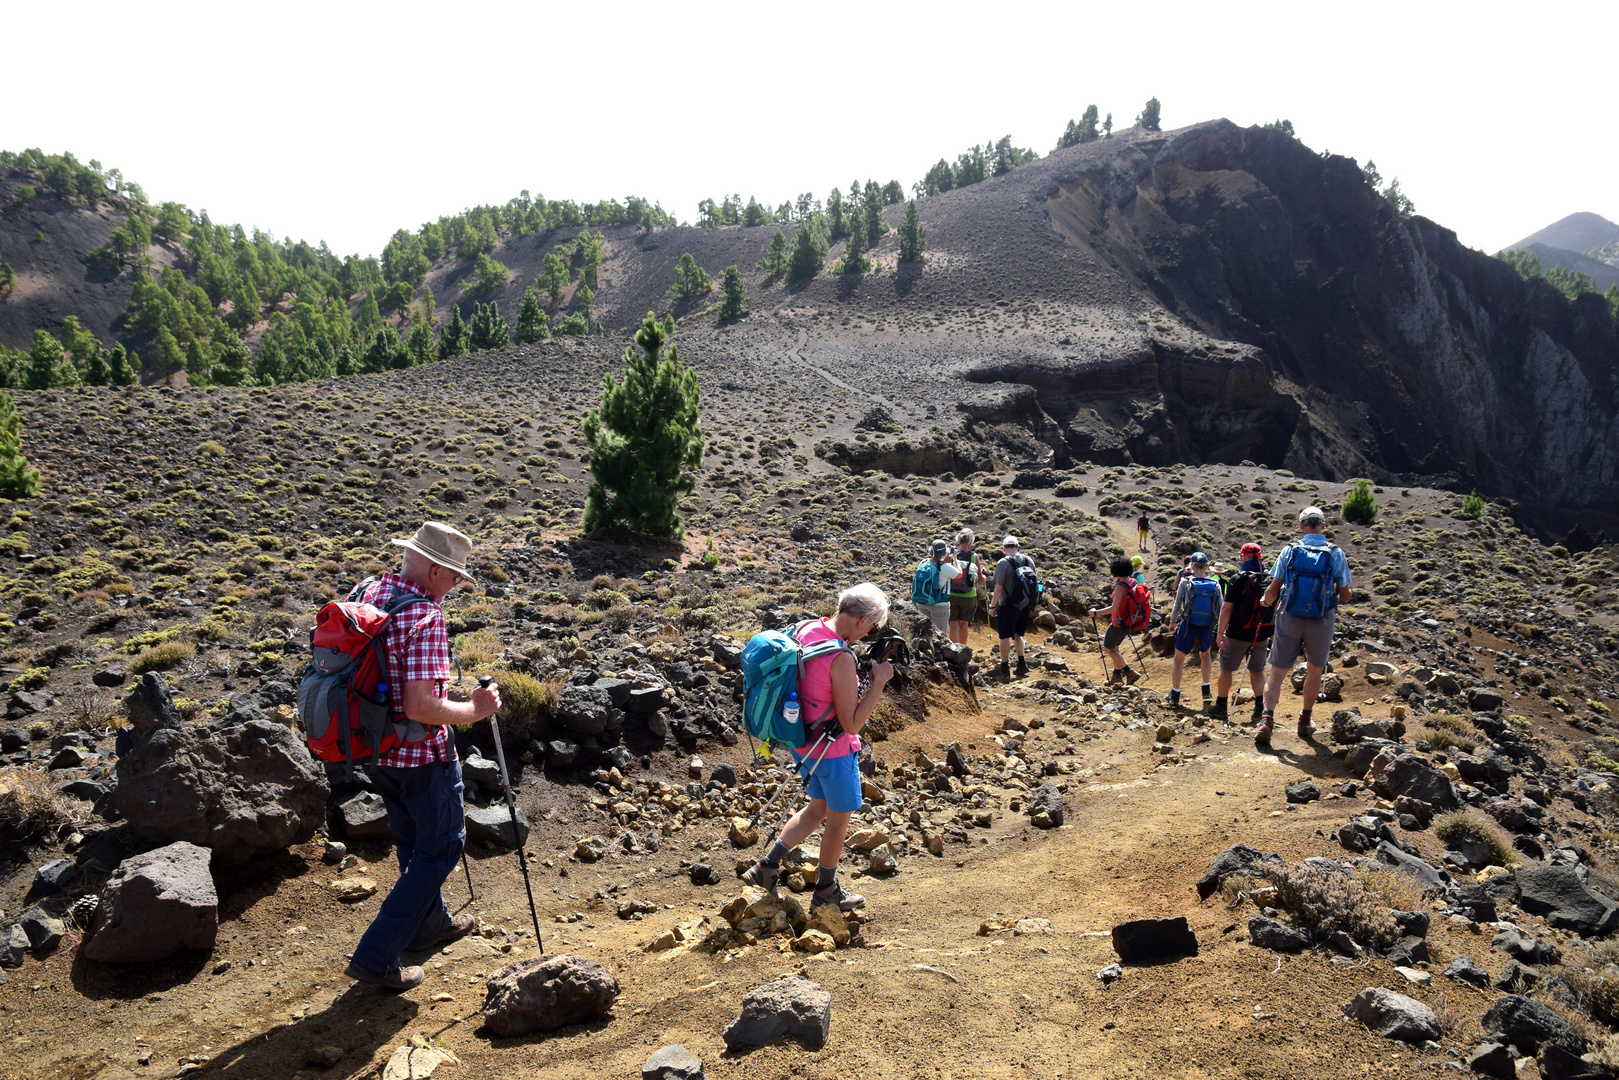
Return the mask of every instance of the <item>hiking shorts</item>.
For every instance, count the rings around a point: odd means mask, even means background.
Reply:
[[[1212,650],[1215,637],[1215,626],[1211,625],[1199,627],[1191,625],[1189,621],[1182,621],[1175,634],[1174,645],[1177,652],[1190,653]]]
[[[1126,627],[1120,624],[1110,623],[1103,638],[1103,648],[1108,649],[1117,649],[1125,640],[1128,635],[1128,631]]]
[[[1246,641],[1228,635],[1224,646],[1220,649],[1219,656],[1220,667],[1223,672],[1234,673],[1242,667],[1245,659],[1248,670],[1252,673],[1262,675],[1265,670],[1270,643],[1266,641]]]
[[[942,603],[918,605],[923,611],[927,613],[935,628],[941,633],[947,633],[951,610],[951,603],[947,601]]]
[[[1004,641],[1012,638],[1025,636],[1030,622],[1030,611],[1021,610],[1008,605],[1003,605],[996,608],[995,617],[996,627],[999,639]]]
[[[820,759],[818,766],[814,757],[799,759],[795,751],[794,757],[805,780],[805,793],[808,798],[824,800],[830,812],[851,813],[860,809],[863,803],[857,757],[854,753]]]
[[[949,604],[950,608],[950,622],[971,622],[976,614],[978,602],[978,597],[976,593],[960,596],[952,594]]]
[[[1321,618],[1298,618],[1278,610],[1275,617],[1275,631],[1269,659],[1270,665],[1291,668],[1302,649],[1309,665],[1324,669],[1327,664],[1334,631],[1336,610]]]

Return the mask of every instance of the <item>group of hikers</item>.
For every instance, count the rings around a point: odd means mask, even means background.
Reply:
[[[461,767],[449,728],[492,716],[502,707],[498,684],[480,685],[465,703],[452,702],[447,693],[453,663],[442,603],[451,589],[474,582],[468,566],[472,540],[448,525],[428,521],[413,537],[392,541],[403,553],[399,570],[362,584],[349,600],[371,606],[384,620],[376,638],[387,681],[378,684],[378,704],[395,733],[364,763],[387,811],[401,874],[357,945],[345,975],[398,992],[422,983],[422,967],[400,964],[401,953],[440,946],[472,932],[474,917],[450,914],[440,889],[466,844]],[[1297,732],[1305,740],[1316,730],[1310,716],[1330,650],[1337,604],[1350,598],[1350,578],[1343,552],[1321,535],[1326,515],[1312,505],[1299,514],[1300,539],[1286,546],[1268,571],[1258,542],[1242,545],[1240,569],[1220,579],[1203,551],[1189,557],[1178,581],[1170,617],[1175,653],[1168,705],[1179,706],[1181,678],[1189,655],[1199,657],[1203,698],[1225,719],[1233,674],[1246,665],[1255,695],[1256,745],[1269,745],[1282,682],[1302,650],[1308,665]],[[824,825],[811,907],[860,908],[865,901],[838,882],[837,868],[851,815],[863,805],[858,760],[862,732],[893,674],[891,663],[876,659],[863,679],[850,646],[887,625],[890,604],[882,589],[869,581],[842,591],[832,614],[794,628],[797,647],[816,654],[801,663],[791,715],[813,720],[822,734],[791,751],[808,799],[743,879],[773,892],[787,851]],[[988,570],[974,550],[974,533],[963,528],[954,544],[936,540],[913,574],[912,597],[950,640],[964,644],[982,592],[1000,644],[1000,677],[1007,679],[1013,651],[1019,677],[1028,672],[1023,641],[1042,591],[1033,561],[1010,534],[1001,541],[1001,558]],[[1143,628],[1151,600],[1140,555],[1111,560],[1112,603],[1090,614],[1109,617],[1102,647],[1111,664],[1110,684],[1140,679],[1119,648],[1133,630]],[[1211,657],[1217,647],[1221,666],[1217,695],[1210,691]]]

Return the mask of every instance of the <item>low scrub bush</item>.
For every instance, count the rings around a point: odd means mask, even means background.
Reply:
[[[1450,714],[1437,713],[1423,718],[1422,723],[1425,731],[1423,736],[1435,750],[1454,748],[1470,754],[1476,748],[1478,741],[1478,733],[1471,723],[1461,717]]]
[[[1484,845],[1489,850],[1488,865],[1510,866],[1518,860],[1510,843],[1498,828],[1465,811],[1455,811],[1437,817],[1432,824],[1434,834],[1449,848],[1458,849],[1467,841]]]
[[[1278,870],[1268,871],[1265,876],[1277,889],[1277,905],[1290,913],[1297,924],[1308,930],[1319,940],[1341,929],[1357,942],[1384,947],[1397,940],[1398,930],[1389,909],[1378,903],[1360,882],[1346,874],[1331,873],[1304,865],[1291,865]]]
[[[521,672],[509,671],[497,675],[502,702],[499,719],[503,736],[507,742],[520,745],[537,735],[541,724],[552,717],[561,683],[544,682]]]
[[[20,768],[0,768],[0,842],[15,844],[59,830],[78,821],[76,802],[61,794],[47,777],[40,773]]]
[[[500,657],[503,647],[497,635],[485,628],[460,636],[455,643],[455,653],[464,665],[474,668],[486,667],[492,664]]]
[[[129,666],[131,672],[137,675],[152,671],[166,670],[194,656],[195,648],[191,644],[179,641],[168,641],[144,650],[135,656]]]

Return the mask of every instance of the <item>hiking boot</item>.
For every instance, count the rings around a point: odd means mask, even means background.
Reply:
[[[1181,691],[1178,689],[1172,689],[1167,692],[1165,699],[1165,707],[1172,709],[1176,709],[1180,707],[1181,699]]]
[[[1114,686],[1124,681],[1126,677],[1126,669],[1120,668],[1116,668],[1110,670],[1107,680],[1107,685]]]
[[[1008,663],[1002,662],[997,668],[996,674],[1003,681],[1011,679],[1011,672]]]
[[[1254,734],[1254,740],[1256,747],[1270,747],[1274,724],[1273,718],[1262,714],[1260,720],[1260,724]]]
[[[742,874],[742,882],[763,889],[773,895],[777,894],[777,886],[780,868],[767,866],[761,862],[757,862]]]
[[[1211,708],[1210,714],[1212,718],[1222,721],[1229,720],[1229,709],[1227,704],[1223,704],[1217,701]]]
[[[1026,660],[1023,656],[1019,656],[1017,661],[1016,670],[1016,675],[1020,678],[1026,676],[1029,670]]]
[[[841,911],[851,911],[865,906],[865,898],[859,894],[851,893],[844,889],[838,881],[834,880],[831,884],[815,889],[812,896],[811,910],[826,905],[834,905]]]
[[[1201,696],[1204,704],[1208,706],[1214,699],[1210,686],[1204,683],[1201,688]]]
[[[469,913],[452,917],[450,924],[435,940],[434,945],[446,944],[456,941],[470,933],[477,927],[477,918]]]
[[[411,989],[421,984],[425,977],[423,969],[419,966],[400,967],[386,973],[374,973],[359,967],[352,962],[344,969],[345,976],[370,985],[374,985],[389,991],[400,992]]]
[[[1262,701],[1256,701],[1253,707],[1251,714],[1250,723],[1258,723],[1262,719],[1264,709]]]
[[[1299,738],[1307,740],[1317,731],[1317,728],[1308,714],[1301,714],[1297,728],[1297,733]]]
[[[1123,677],[1127,684],[1133,685],[1141,679],[1143,675],[1127,665],[1123,670]]]

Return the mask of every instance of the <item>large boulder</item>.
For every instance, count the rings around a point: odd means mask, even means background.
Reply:
[[[789,976],[759,987],[744,995],[740,1016],[723,1030],[722,1037],[729,1050],[765,1045],[784,1035],[800,1038],[809,1048],[818,1049],[825,1045],[830,1030],[831,994],[812,981],[799,976]]]
[[[496,1037],[514,1037],[537,1031],[550,1032],[567,1025],[601,1018],[611,1010],[621,990],[618,981],[599,963],[590,959],[565,954],[530,958],[510,963],[491,974],[486,981],[486,998],[482,1009],[485,1026]]]
[[[183,719],[162,676],[155,672],[146,672],[126,699],[126,709],[135,738],[145,738],[159,730],[180,730],[183,726]]]
[[[352,840],[371,840],[390,839],[392,835],[385,804],[381,796],[372,791],[358,793],[338,805],[337,812],[342,834]]]
[[[1402,796],[1422,801],[1441,811],[1459,810],[1461,803],[1449,777],[1416,755],[1407,753],[1395,757],[1374,786],[1387,798],[1396,799]]]
[[[218,898],[209,868],[210,850],[183,840],[127,859],[112,874],[100,892],[100,901],[82,952],[86,959],[111,963],[139,963],[160,960],[182,949],[213,949],[218,923]]]
[[[1416,1043],[1437,1039],[1442,1031],[1435,1013],[1424,1003],[1381,987],[1368,987],[1343,1006],[1343,1013],[1386,1038]]]
[[[559,694],[554,714],[558,722],[570,730],[579,734],[598,735],[605,731],[612,714],[612,701],[607,689],[594,686],[583,686],[570,684],[562,688]]]
[[[1250,920],[1248,926],[1250,942],[1257,947],[1282,952],[1296,953],[1312,945],[1312,939],[1308,934],[1263,915],[1255,915]]]
[[[1379,860],[1416,879],[1427,893],[1443,892],[1449,879],[1447,874],[1418,857],[1407,853],[1385,840],[1378,843],[1375,853]]]
[[[1286,864],[1278,854],[1265,854],[1250,846],[1238,843],[1222,851],[1212,861],[1208,870],[1195,884],[1200,897],[1206,899],[1221,887],[1226,877],[1239,874],[1252,878],[1261,877],[1265,869],[1280,869]]]
[[[1578,1054],[1584,1051],[1585,1041],[1571,1024],[1548,1006],[1523,996],[1509,994],[1501,997],[1484,1015],[1481,1022],[1485,1033],[1499,1035],[1525,1053],[1533,1053],[1546,1043],[1554,1043]]]
[[[159,728],[117,760],[117,807],[139,837],[161,844],[184,841],[211,849],[221,865],[237,865],[253,857],[307,841],[324,822],[329,791],[324,772],[312,758],[302,740],[286,727],[267,721],[254,721],[221,730]]]
[[[529,833],[529,824],[522,810],[517,810],[515,827],[510,808],[502,801],[483,808],[471,806],[465,807],[465,818],[468,840],[486,841],[509,850],[525,844]]]
[[[1588,887],[1572,867],[1563,865],[1529,865],[1517,870],[1515,876],[1519,894],[1518,905],[1530,913],[1543,916],[1551,927],[1572,931],[1584,937],[1605,935],[1619,926],[1619,906],[1606,896]]]
[[[1044,827],[1062,826],[1064,818],[1063,796],[1056,786],[1049,781],[1041,784],[1029,793],[1026,810],[1033,822]]]

